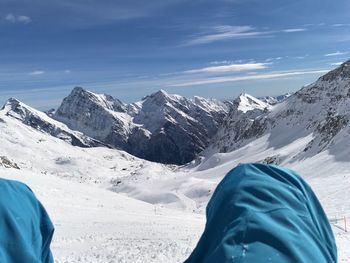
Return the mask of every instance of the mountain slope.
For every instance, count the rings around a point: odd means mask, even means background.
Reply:
[[[222,152],[228,152],[237,149],[262,136],[269,135],[269,147],[278,148],[293,142],[299,139],[309,137],[302,149],[292,157],[297,159],[310,157],[324,150],[331,150],[333,145],[338,144],[347,145],[350,115],[347,105],[350,103],[350,80],[349,67],[350,63],[346,62],[335,70],[318,79],[316,82],[305,87],[289,97],[283,102],[273,107],[270,112],[266,112],[256,117],[252,118],[249,125],[238,125],[236,117],[227,120],[222,126],[219,131],[221,143],[215,142],[210,147]],[[291,156],[279,156],[280,162]],[[225,149],[220,145],[229,145]]]
[[[11,97],[5,104],[0,111],[7,116],[20,120],[21,122],[42,132],[46,133],[63,140],[75,146],[84,147],[89,147],[104,146],[104,144],[94,139],[90,138],[79,132],[70,130],[67,126],[61,123],[56,121],[45,114],[32,108],[17,100]]]
[[[53,116],[57,120],[64,123],[73,130],[78,130],[89,136],[114,147],[122,149],[136,156],[149,160],[164,163],[183,164],[192,160],[197,153],[205,149],[229,109],[229,103],[225,103],[215,100],[209,100],[197,97],[191,100],[178,95],[171,95],[162,90],[146,97],[141,101],[127,105],[107,95],[98,95],[80,88],[75,88],[68,97],[64,99],[61,105]]]
[[[208,148],[202,154],[207,155],[212,152],[218,152],[216,151],[224,152],[228,151],[232,146],[234,142],[238,143],[246,138],[250,136],[250,132],[245,132],[249,127],[254,130],[259,128],[254,121],[258,117],[267,113],[272,109],[271,105],[260,100],[248,94],[242,94],[234,100],[230,111],[219,128],[218,131],[211,141]]]
[[[117,185],[123,178],[135,173],[167,175],[170,171],[161,165],[149,162],[133,157],[127,153],[105,147],[83,148],[74,146],[45,132],[40,131],[23,123],[21,119],[8,115],[4,111],[0,111],[0,177],[25,182],[35,193],[48,211],[55,227],[55,232],[52,247],[55,263],[72,262],[102,263],[111,261],[122,262],[181,262],[188,256],[200,235],[204,221],[201,215],[192,214],[177,210],[172,210],[162,207],[159,202],[156,206],[115,193],[109,190],[113,185]],[[161,195],[158,191],[153,195]]]
[[[322,80],[316,85],[309,85],[310,90],[304,89],[293,98],[266,110],[261,108],[252,108],[245,113],[233,108],[232,113],[247,119],[247,124],[256,122],[254,130],[250,124],[234,131],[242,138],[241,143],[223,136],[223,141],[232,142],[225,153],[218,153],[213,145],[212,152],[184,167],[167,166],[146,161],[119,150],[103,147],[87,148],[75,147],[41,130],[40,126],[30,125],[17,109],[11,113],[12,103],[0,111],[0,166],[1,176],[26,182],[33,188],[48,209],[57,228],[56,235],[53,246],[58,262],[104,262],[108,261],[129,262],[178,262],[183,260],[191,251],[204,225],[202,216],[166,209],[175,208],[188,211],[204,212],[205,207],[215,187],[227,172],[241,162],[260,162],[277,163],[295,170],[301,174],[313,188],[330,218],[350,217],[350,200],[347,196],[350,183],[348,124],[334,115],[327,118],[329,106],[335,107],[336,114],[347,117],[347,103],[348,79],[335,77],[335,80]],[[348,262],[350,257],[349,251],[350,239],[349,235],[335,228],[339,254],[339,261]],[[128,116],[136,116],[143,103],[126,106],[126,112],[133,111]],[[255,129],[266,120],[269,120],[263,130]],[[48,116],[39,113],[40,117],[52,123]],[[148,202],[148,204],[125,197],[119,194]],[[304,151],[310,141],[314,141],[310,148]],[[322,141],[322,132],[327,140]]]
[[[259,101],[260,100],[273,106],[274,105],[275,105],[284,101],[293,94],[291,93],[287,93],[282,95],[276,96],[271,96],[259,97]]]

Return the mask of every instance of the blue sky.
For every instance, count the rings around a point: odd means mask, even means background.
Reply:
[[[280,0],[195,0],[191,1],[179,0],[130,0],[126,1],[114,0],[0,0],[0,99],[3,103],[8,97],[15,97],[39,109],[55,108],[74,86],[81,86],[98,93],[108,93],[126,102],[136,101],[145,95],[160,89],[187,96],[197,95],[222,99],[231,99],[243,91],[256,96],[281,94],[290,91],[294,91],[315,80],[324,73],[350,57],[350,19],[348,13],[350,9],[350,0],[329,1],[301,0],[288,1]]]

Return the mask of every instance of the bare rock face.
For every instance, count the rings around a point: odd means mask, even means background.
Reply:
[[[230,103],[196,97],[192,100],[178,95],[171,95],[162,90],[145,97],[141,101],[127,105],[109,95],[102,95],[93,93],[80,88],[75,88],[64,100],[53,116],[57,120],[64,123],[71,129],[80,131],[86,135],[116,148],[122,149],[136,156],[152,161],[170,164],[184,164],[194,159],[195,155],[205,149],[229,110]]]
[[[348,79],[350,80],[350,60],[348,61],[347,61],[334,70],[331,71],[320,78],[321,81],[325,81],[327,82],[331,81]]]
[[[18,169],[19,171],[20,167],[17,165],[18,164],[10,160],[5,156],[0,156],[0,166],[2,166],[6,168],[11,168]]]
[[[233,101],[233,105],[229,113],[220,127],[216,135],[211,141],[208,151],[228,152],[240,147],[241,143],[246,140],[253,139],[263,134],[267,129],[270,121],[263,118],[261,118],[270,111],[271,105],[256,98],[248,94],[242,94]]]

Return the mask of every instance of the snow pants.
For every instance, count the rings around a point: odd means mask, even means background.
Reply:
[[[207,221],[204,231],[196,247],[186,262],[191,263],[209,262],[222,263],[226,262],[249,263],[281,263],[285,262],[296,263],[328,263],[337,262],[337,253],[336,244],[330,224],[317,198],[310,187],[301,177],[291,170],[271,165],[257,164],[242,164],[230,171],[220,183],[216,189],[207,207],[206,213]]]
[[[29,188],[20,182],[0,179],[0,263],[49,263],[54,262],[50,249],[50,243],[54,232],[54,228],[44,208]]]

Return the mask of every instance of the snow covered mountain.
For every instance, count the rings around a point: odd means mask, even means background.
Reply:
[[[288,97],[292,95],[292,93],[286,93],[286,94],[275,96],[271,96],[259,97],[258,99],[262,101],[271,105],[275,105],[282,102],[288,98]]]
[[[210,152],[217,151],[224,152],[228,151],[232,147],[234,142],[240,142],[246,138],[250,136],[251,131],[245,132],[247,128],[252,126],[254,122],[254,119],[268,112],[272,109],[271,105],[256,98],[248,94],[243,93],[237,98],[233,101],[233,105],[230,111],[221,125],[218,130],[217,134],[212,138],[210,146],[204,151],[206,156]],[[252,130],[253,129],[259,130],[259,127],[253,126]]]
[[[91,138],[13,99],[9,100],[0,112],[0,171],[1,177],[23,181],[29,185],[48,209],[56,228],[53,246],[53,251],[57,262],[181,262],[188,256],[199,237],[204,225],[202,213],[214,189],[226,173],[238,164],[244,162],[258,162],[277,163],[295,170],[300,173],[313,188],[330,218],[350,217],[350,200],[348,196],[350,184],[349,96],[350,84],[349,64],[345,64],[321,78],[317,82],[302,89],[280,104],[271,106],[244,93],[236,99],[217,136],[206,151],[202,152],[203,156],[184,167],[160,164],[140,159],[121,150],[104,147],[83,148],[72,146],[72,136],[89,147]],[[69,106],[81,108],[85,115],[71,113],[74,118],[82,118],[72,122],[86,127],[87,132],[97,132],[88,125],[90,120],[103,123],[103,131],[111,125],[108,120],[115,122],[114,116],[129,125],[121,125],[121,138],[136,126],[150,132],[154,132],[146,121],[141,122],[136,119],[163,120],[152,113],[157,109],[151,94],[140,102],[126,105],[106,96],[82,91],[92,101],[88,111],[79,98]],[[340,262],[349,262],[350,256],[349,248],[350,235],[335,227]],[[176,95],[173,102],[160,103],[160,116],[164,111],[185,112],[174,105],[180,100]],[[98,119],[101,110],[109,119]],[[215,103],[203,107],[214,107]],[[205,105],[206,99],[200,103]]]
[[[162,90],[145,97],[141,101],[127,105],[108,95],[101,95],[92,93],[81,88],[75,88],[68,97],[64,99],[61,105],[53,115],[55,119],[66,124],[71,129],[80,131],[90,137],[114,147],[122,149],[138,157],[157,162],[177,164],[184,164],[194,159],[195,155],[207,147],[211,137],[215,135],[219,126],[230,108],[230,104],[215,100],[210,100],[199,97],[190,99],[177,95],[171,95]]]
[[[102,263],[111,262],[181,262],[188,256],[198,239],[204,223],[203,216],[178,210],[171,210],[161,206],[167,199],[168,191],[166,196],[159,189],[155,189],[148,195],[149,199],[153,195],[155,205],[118,194],[110,190],[114,185],[118,185],[123,179],[133,174],[157,175],[167,177],[172,171],[163,165],[139,159],[125,152],[104,147],[83,148],[74,146],[67,142],[39,129],[33,125],[26,125],[20,115],[22,111],[11,111],[11,101],[5,105],[6,110],[0,110],[0,177],[24,182],[33,190],[48,211],[55,227],[55,232],[52,247],[54,257],[56,263],[73,262]],[[45,114],[41,113],[39,117],[46,119]],[[24,104],[20,103],[20,107],[24,110]],[[180,208],[182,206],[173,204],[174,207]],[[31,114],[40,113],[31,110]]]
[[[9,116],[19,120],[25,124],[43,132],[63,140],[75,146],[84,147],[89,147],[106,146],[106,145],[94,139],[90,138],[79,132],[70,130],[67,126],[61,123],[54,120],[45,114],[30,107],[21,102],[14,98],[10,98],[1,109],[1,112],[7,116]]]
[[[292,155],[281,152],[276,156],[268,157],[269,161],[279,164],[286,160],[295,159],[302,159],[314,156],[321,152],[326,150],[332,153],[339,158],[345,158],[345,156],[340,157],[342,152],[336,152],[335,149],[341,149],[343,152],[345,146],[349,146],[350,132],[349,119],[350,121],[350,113],[348,105],[350,104],[350,60],[336,69],[321,77],[314,83],[306,86],[269,110],[247,116],[249,119],[241,119],[234,114],[230,118],[226,119],[219,131],[218,136],[209,148],[211,149],[211,153],[216,152],[229,152],[240,148],[250,143],[263,136],[268,136],[268,146],[277,149],[294,142],[302,139],[303,143],[298,146],[298,150]]]

